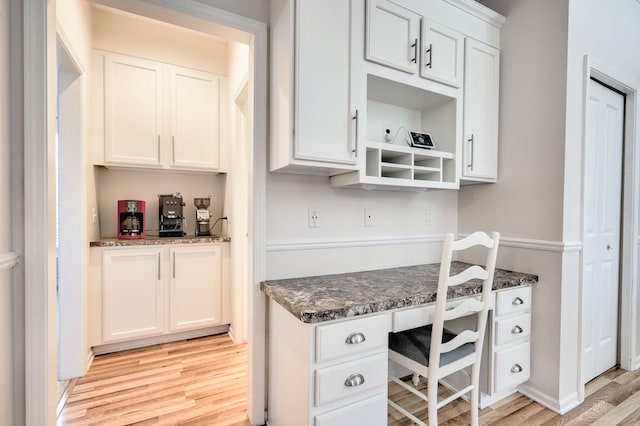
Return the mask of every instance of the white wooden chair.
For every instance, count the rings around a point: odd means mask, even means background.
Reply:
[[[414,384],[418,384],[419,374],[427,378],[427,396],[398,378],[390,377],[391,380],[428,402],[428,426],[437,425],[437,413],[439,408],[470,392],[471,424],[478,425],[479,385],[480,364],[489,306],[500,233],[494,232],[491,237],[482,232],[476,232],[463,239],[454,242],[453,234],[445,234],[433,324],[389,334],[389,359],[405,367],[414,372]],[[488,249],[484,268],[475,264],[457,275],[449,276],[453,252],[467,249],[474,246],[483,246]],[[442,401],[438,401],[438,381],[442,378],[470,366],[470,384]],[[447,298],[450,288],[465,283],[472,279],[483,279],[480,301],[476,298],[466,298],[455,307],[447,309]],[[476,314],[475,329],[469,329],[456,334],[445,329],[445,322],[458,318],[471,316]],[[426,424],[393,401],[389,400],[388,404],[421,426]]]

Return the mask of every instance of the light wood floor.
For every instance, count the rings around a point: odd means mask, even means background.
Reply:
[[[587,384],[584,403],[568,413],[561,416],[518,393],[482,410],[480,414],[480,425],[522,426],[593,425],[605,426],[624,425],[640,425],[640,371],[632,372],[616,369],[612,369]],[[427,422],[426,403],[393,382],[389,387],[390,398],[409,410],[422,420]],[[468,425],[470,420],[468,402],[458,399],[439,410],[439,425]],[[403,417],[390,406],[388,420],[388,426],[413,425],[411,421]],[[426,383],[422,377],[419,386],[426,394]],[[449,392],[442,387],[439,391],[443,396]]]
[[[76,382],[58,420],[58,425],[201,425],[205,426],[249,425],[246,414],[247,394],[247,360],[246,345],[234,345],[226,334],[213,336],[109,354],[96,357],[87,374]],[[585,402],[562,417],[518,393],[480,411],[481,425],[547,426],[562,425],[640,425],[640,373],[614,369],[591,381],[587,386]],[[439,410],[440,425],[467,425],[470,419],[468,403],[461,398]],[[390,397],[409,409],[421,419],[427,420],[426,407],[421,400],[392,382],[389,386]],[[393,408],[389,408],[388,426],[412,425],[409,420],[400,416]],[[419,386],[424,389],[427,384],[422,380]],[[441,388],[443,395],[448,391]]]
[[[199,425],[250,425],[246,415],[247,397],[247,357],[246,344],[234,345],[227,334],[213,336],[109,354],[96,357],[86,375],[76,382],[58,420],[58,425],[174,425],[178,424]]]

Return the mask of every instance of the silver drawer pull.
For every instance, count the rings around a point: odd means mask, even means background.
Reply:
[[[524,331],[523,330],[518,324],[511,329],[511,333],[514,334],[520,334]]]
[[[361,385],[364,384],[365,380],[362,374],[356,373],[351,375],[344,381],[345,386],[352,387],[356,387]]]
[[[523,371],[522,367],[518,364],[516,362],[511,368],[511,372],[514,373],[519,373]]]
[[[521,305],[525,302],[519,297],[513,298],[512,305]]]
[[[361,332],[356,332],[352,333],[346,337],[345,342],[349,344],[357,344],[365,342],[366,339],[364,334]]]

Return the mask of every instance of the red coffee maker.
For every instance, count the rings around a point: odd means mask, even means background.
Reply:
[[[145,201],[137,200],[118,200],[118,230],[117,239],[145,239]]]

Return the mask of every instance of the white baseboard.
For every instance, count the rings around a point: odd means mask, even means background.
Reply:
[[[560,400],[559,400],[541,392],[525,384],[519,386],[518,391],[524,395],[549,409],[561,415],[565,414],[582,403],[579,399],[577,391],[575,392]]]
[[[200,329],[168,334],[146,338],[114,343],[110,343],[97,346],[93,348],[94,355],[99,355],[113,352],[159,344],[211,335],[224,333],[228,331],[229,327],[228,325],[222,325]]]

